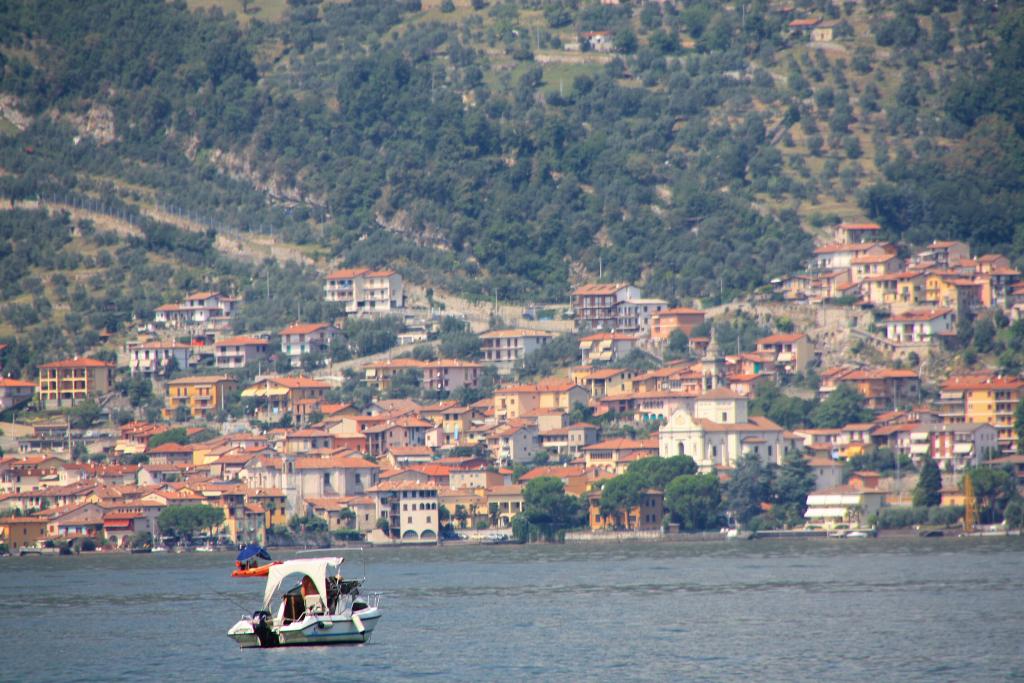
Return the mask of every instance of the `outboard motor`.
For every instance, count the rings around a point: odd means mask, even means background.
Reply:
[[[252,614],[252,622],[253,630],[261,647],[275,647],[279,645],[279,641],[278,634],[273,631],[268,623],[270,617],[270,613],[264,610],[258,610]]]

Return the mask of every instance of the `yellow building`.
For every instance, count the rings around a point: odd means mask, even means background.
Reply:
[[[193,418],[201,418],[210,412],[224,409],[227,394],[237,389],[238,384],[234,378],[224,375],[204,376],[185,377],[173,380],[167,383],[166,391],[167,393],[166,406],[163,412],[164,419],[173,419],[179,407],[185,407]]]
[[[868,277],[863,280],[862,287],[864,297],[868,302],[877,306],[888,306],[894,309],[919,305],[926,299],[926,280],[925,273],[909,271],[905,272],[891,273]]]
[[[2,517],[0,521],[0,543],[7,544],[9,551],[15,553],[21,548],[35,546],[38,541],[46,537],[47,519],[42,517]]]
[[[77,403],[109,392],[113,387],[115,364],[91,358],[75,358],[38,365],[38,398],[45,408],[71,407]]]
[[[1006,377],[987,374],[953,376],[941,386],[939,405],[944,423],[986,423],[996,427],[999,446],[1004,453],[1016,453],[1018,436],[1014,428],[1014,412],[1024,393],[1024,380],[1014,377]]]

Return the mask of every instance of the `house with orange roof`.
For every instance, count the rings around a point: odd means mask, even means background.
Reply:
[[[291,415],[293,423],[305,422],[313,413],[318,411],[326,392],[331,387],[328,383],[305,376],[280,376],[264,377],[241,392],[242,399],[253,399],[256,404],[256,418],[266,422],[278,422],[286,414]]]
[[[410,415],[387,420],[380,423],[365,427],[362,432],[366,439],[366,452],[373,457],[383,456],[388,450],[394,447],[417,446],[425,446],[427,431],[434,427],[433,423],[418,417]]]
[[[18,406],[31,400],[36,389],[36,384],[32,382],[9,378],[4,377],[0,377],[0,413]]]
[[[195,448],[189,444],[165,443],[156,447],[146,450],[145,453],[149,460],[149,465],[192,465],[194,461],[193,455]]]
[[[865,242],[857,243],[826,244],[816,248],[813,253],[813,257],[809,269],[813,273],[838,270],[849,271],[853,259],[859,256],[889,254],[896,254],[898,250],[892,245],[885,242]]]
[[[879,254],[862,254],[855,256],[851,259],[850,274],[850,282],[857,284],[869,277],[897,272],[902,269],[903,261],[896,254],[886,253]]]
[[[495,365],[501,370],[511,370],[516,363],[532,352],[543,347],[553,338],[552,334],[538,330],[522,329],[503,329],[489,331],[479,335],[481,342],[481,356],[484,363]]]
[[[881,228],[879,224],[871,222],[845,223],[845,222],[836,226],[834,230],[834,238],[836,243],[841,244],[852,244],[868,242],[876,238],[880,234]]]
[[[685,307],[675,307],[661,310],[651,315],[651,339],[657,341],[667,340],[676,329],[689,337],[695,328],[699,326],[704,322],[705,314],[701,310]]]
[[[639,497],[635,505],[610,511],[606,514],[602,511],[601,504],[602,490],[591,490],[586,496],[590,531],[618,530],[635,531],[651,531],[660,530],[665,512],[663,491],[655,488],[645,488],[638,491]]]
[[[390,389],[393,378],[402,373],[411,372],[417,374],[422,388],[435,392],[450,392],[465,387],[474,389],[478,386],[482,368],[480,363],[455,359],[442,359],[431,361],[423,361],[410,358],[402,358],[370,363],[365,368],[365,381],[379,392],[386,392]]]
[[[866,277],[862,283],[862,290],[865,301],[876,306],[886,306],[895,312],[918,306],[925,300],[927,294],[925,288],[926,274],[921,271],[902,271],[888,274]]]
[[[948,337],[956,334],[956,312],[950,308],[934,308],[930,309],[911,309],[891,315],[886,322],[886,338],[896,343],[929,343],[943,337]]]
[[[80,357],[41,364],[37,367],[38,377],[37,393],[39,402],[47,409],[54,409],[73,406],[85,400],[98,397],[112,391],[115,367],[113,363],[85,357]]]
[[[582,422],[562,427],[539,431],[538,438],[540,447],[556,453],[560,456],[564,455],[575,456],[579,454],[582,448],[598,442],[601,428],[591,423]]]
[[[36,546],[38,542],[46,538],[47,519],[33,516],[7,516],[0,518],[0,543],[4,543],[12,553],[16,553],[22,548]]]
[[[581,386],[586,388],[591,397],[596,399],[611,393],[623,393],[630,390],[634,379],[639,373],[633,370],[620,368],[584,366],[573,368],[570,374],[572,381]]]
[[[1024,395],[1024,380],[1015,376],[1004,376],[991,373],[975,373],[952,376],[940,385],[940,398],[936,404],[944,423],[986,423],[994,426],[998,431],[998,442],[1002,453],[1016,453],[1019,436],[1015,430],[1014,411]]]
[[[891,410],[894,406],[906,406],[920,399],[920,380],[916,371],[908,369],[876,368],[860,368],[844,366],[823,370],[820,374],[821,383],[819,389],[819,395],[823,400],[841,384],[846,383],[859,391],[867,400],[867,407],[875,411]]]
[[[434,449],[425,445],[423,446],[395,446],[388,449],[384,456],[384,460],[393,468],[400,468],[429,463],[433,460],[434,453]]]
[[[540,449],[539,431],[535,422],[522,419],[512,419],[500,424],[487,435],[487,444],[492,456],[499,464],[508,465],[533,461]]]
[[[639,458],[652,457],[659,455],[659,444],[657,438],[643,439],[613,438],[589,445],[582,448],[585,466],[589,469],[601,469],[615,475],[622,474],[627,468],[629,463]]]
[[[911,258],[911,264],[920,267],[934,266],[940,268],[949,268],[960,262],[971,258],[970,248],[968,244],[958,241],[933,241],[930,245],[916,252]]]
[[[338,331],[333,325],[326,323],[295,323],[286,327],[280,331],[281,351],[290,358],[292,367],[300,367],[304,356],[311,355],[315,356],[326,354],[329,350],[332,342]]]
[[[504,484],[495,486],[489,486],[484,491],[484,496],[486,500],[486,505],[485,509],[492,518],[492,522],[499,528],[506,528],[510,527],[515,516],[522,513],[525,509],[525,503],[522,484]]]
[[[770,358],[772,363],[789,373],[803,372],[814,357],[814,348],[805,334],[797,332],[791,333],[777,333],[758,339],[756,343],[756,349],[759,354],[763,354]]]
[[[217,340],[214,345],[215,368],[241,368],[252,362],[264,360],[268,357],[269,342],[265,339],[249,336],[235,336]]]
[[[321,518],[327,522],[329,531],[352,529],[365,533],[374,529],[377,520],[375,499],[371,496],[364,495],[354,496],[315,498],[309,498],[305,500],[305,514]]]
[[[223,411],[227,403],[227,396],[238,389],[238,383],[234,377],[226,375],[202,375],[177,378],[166,383],[166,396],[165,407],[162,412],[164,419],[174,419],[180,409],[186,411],[191,418],[201,419],[214,412]]]
[[[552,477],[560,480],[565,487],[565,492],[571,495],[582,496],[593,487],[595,483],[612,477],[613,473],[601,468],[587,468],[581,464],[571,464],[567,465],[542,466],[534,468],[520,477],[519,483],[524,485],[540,477]]]
[[[604,330],[624,332],[637,332],[649,330],[651,317],[656,313],[668,307],[667,301],[657,299],[644,299],[640,290],[632,285],[621,283],[610,284],[586,284],[574,289],[571,294],[571,305],[577,331],[592,330]]]
[[[405,308],[405,296],[402,276],[391,269],[373,269],[366,267],[356,267],[336,270],[328,274],[324,285],[325,301],[342,304],[344,312],[349,315],[388,313]]]
[[[183,302],[161,305],[154,310],[154,321],[158,326],[176,329],[192,327],[214,329],[227,329],[241,299],[212,291],[200,291],[187,295]]]

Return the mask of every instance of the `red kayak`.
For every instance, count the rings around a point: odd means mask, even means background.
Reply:
[[[277,561],[269,564],[243,569],[239,568],[233,571],[231,575],[233,577],[263,577],[268,576],[271,566],[281,564],[281,561]]]

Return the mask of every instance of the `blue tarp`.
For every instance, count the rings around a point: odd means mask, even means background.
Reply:
[[[244,547],[239,553],[236,559],[239,562],[243,562],[256,557],[267,560],[271,560],[272,559],[268,551],[255,542]]]

